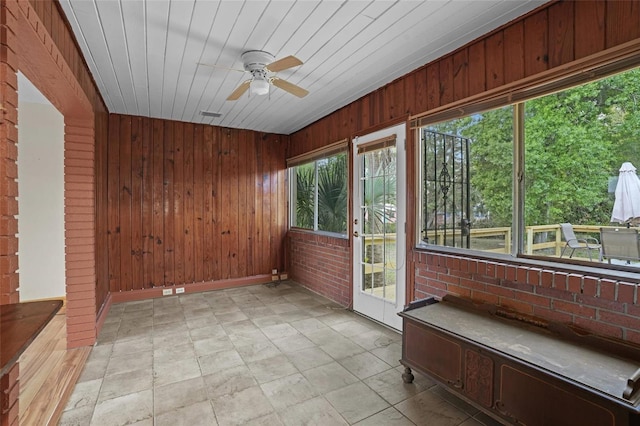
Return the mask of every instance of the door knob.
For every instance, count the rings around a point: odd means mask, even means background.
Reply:
[[[359,237],[359,235],[358,231],[354,231],[353,233],[354,237]]]

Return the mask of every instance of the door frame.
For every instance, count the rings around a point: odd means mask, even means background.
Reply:
[[[351,153],[352,157],[352,180],[351,184],[352,202],[351,208],[352,232],[350,236],[352,243],[352,287],[353,309],[357,312],[398,330],[402,330],[402,319],[396,314],[403,310],[406,301],[407,285],[406,267],[407,263],[406,243],[407,215],[406,191],[407,187],[406,123],[402,122],[390,127],[370,133],[354,137],[352,141]],[[396,290],[396,298],[395,303],[362,293],[361,268],[360,260],[363,248],[361,240],[357,233],[361,232],[362,228],[360,223],[355,221],[360,218],[360,159],[357,152],[359,145],[385,138],[396,134]],[[366,299],[378,299],[374,301]],[[380,308],[381,312],[375,312]]]

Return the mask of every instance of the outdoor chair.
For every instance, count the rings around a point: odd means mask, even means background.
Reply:
[[[640,261],[640,242],[638,229],[630,228],[600,228],[600,235],[602,246],[602,255],[610,264],[612,259],[616,259],[630,261]]]
[[[592,256],[591,252],[594,250],[597,251],[599,261],[602,261],[602,247],[598,240],[592,237],[589,237],[578,239],[574,233],[573,226],[569,223],[561,223],[560,226],[562,233],[566,243],[562,250],[560,257],[563,256],[567,248],[571,249],[571,252],[569,256],[571,259],[576,249],[587,249],[589,260],[592,261]]]

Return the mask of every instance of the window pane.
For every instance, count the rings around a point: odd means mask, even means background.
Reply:
[[[426,243],[479,250],[506,253],[510,253],[513,203],[512,199],[513,127],[513,108],[511,106],[430,126],[421,130],[422,205],[421,209],[422,241]]]
[[[637,167],[640,163],[640,108],[637,101],[637,94],[640,87],[640,70],[634,70],[526,102],[525,108],[525,252],[529,254],[600,262],[600,227],[626,227],[626,220],[611,222],[619,169],[624,162],[630,162]],[[610,262],[626,264],[627,260],[613,258]],[[560,223],[570,223],[563,234]]]
[[[315,179],[315,163],[309,163],[294,168],[294,174],[295,178],[292,204],[295,208],[294,222],[291,226],[308,229],[314,229],[314,219]]]
[[[318,162],[318,230],[345,234],[347,230],[347,212],[348,200],[347,181],[348,177],[347,170],[347,157],[345,152],[319,161]]]
[[[347,226],[348,189],[347,184],[348,174],[346,153],[341,153],[336,155],[291,168],[291,207],[296,209],[291,214],[292,227],[323,231],[335,233],[346,234]]]

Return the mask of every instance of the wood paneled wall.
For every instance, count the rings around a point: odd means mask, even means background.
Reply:
[[[596,0],[553,2],[469,44],[394,81],[291,135],[290,156],[299,155],[334,141],[354,136],[389,123],[397,122],[409,116],[429,111],[485,92],[569,63],[640,37],[640,1]]]
[[[110,292],[116,292],[256,276],[271,273],[272,269],[282,270],[284,266],[284,239],[287,225],[286,203],[285,160],[288,136],[163,120],[112,114],[109,120],[109,141],[106,162],[107,196],[107,233],[101,237],[108,245]]]
[[[291,135],[289,155],[300,155],[337,140],[367,133],[405,120],[410,116],[436,110],[440,111],[471,98],[475,100],[504,91],[526,79],[534,82],[576,61],[588,58],[596,60],[608,49],[640,42],[640,1],[586,0],[552,2],[394,81]],[[637,300],[627,294],[637,283],[618,282],[605,274],[592,274],[588,277],[575,273],[563,281],[567,271],[547,265],[536,267],[504,262],[481,261],[470,256],[454,256],[415,249],[412,237],[415,227],[416,187],[407,185],[407,247],[408,258],[407,291],[408,301],[421,297],[451,293],[508,306],[526,313],[532,312],[544,318],[572,323],[601,334],[640,342],[640,332],[636,325],[640,312],[637,308]],[[322,282],[322,276],[312,266],[322,261],[322,253],[304,252],[304,260],[297,251],[290,250],[290,263],[297,266],[297,273],[309,281]],[[415,164],[416,144],[412,143],[413,134],[409,132],[407,148],[407,182],[415,182],[415,171],[411,165]],[[616,300],[615,292],[621,289],[627,293],[624,299]],[[602,288],[607,292],[596,297],[593,288]],[[313,289],[326,295],[332,289],[330,284],[327,289]],[[574,314],[579,308],[583,314],[591,309],[592,315]],[[549,280],[549,276],[558,277],[558,281]],[[552,300],[561,299],[564,304]]]

